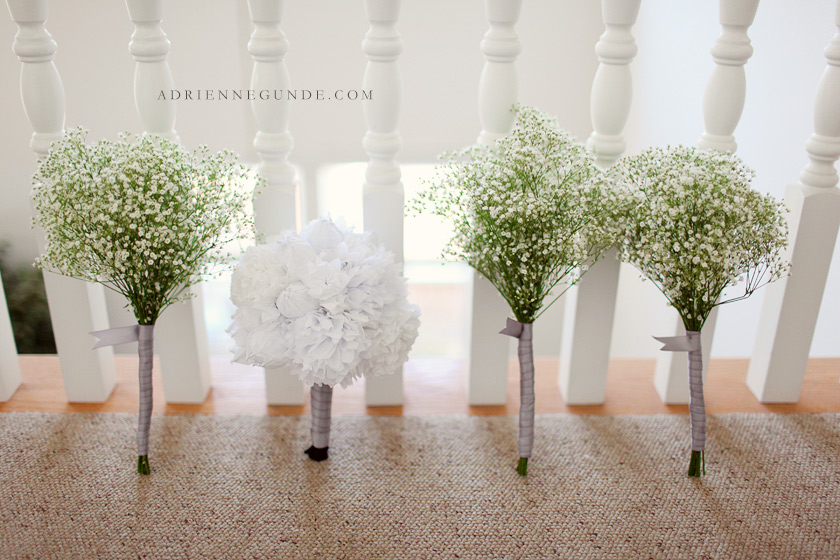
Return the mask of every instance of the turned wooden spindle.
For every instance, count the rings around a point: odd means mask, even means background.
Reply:
[[[288,129],[290,103],[282,96],[278,99],[262,100],[257,97],[250,103],[257,125],[257,131],[253,144],[260,157],[258,171],[264,182],[260,192],[255,194],[253,202],[256,230],[261,242],[272,242],[282,231],[298,229],[297,216],[299,183],[294,167],[287,161],[294,144],[293,138]],[[290,89],[290,80],[284,59],[289,45],[281,26],[282,0],[249,0],[250,15],[254,28],[248,43],[248,50],[254,62],[251,83],[252,90],[286,91]],[[282,368],[265,368],[266,399],[269,405],[302,405],[305,397],[303,385],[297,377]]]
[[[203,291],[199,283],[189,288],[194,297],[190,300],[172,305],[162,314],[156,325],[156,346],[159,357],[165,398],[168,402],[187,403],[200,403],[205,400],[211,385],[208,343],[203,310]],[[163,14],[163,0],[126,0],[129,16],[135,27],[129,45],[129,50],[136,62],[134,81],[135,104],[144,129],[144,133],[160,136],[175,142],[180,141],[174,128],[175,118],[175,101],[159,99],[161,90],[167,94],[175,87],[167,59],[172,46],[161,25]]]
[[[363,90],[372,92],[372,98],[363,103],[364,118],[368,129],[363,139],[363,146],[369,158],[363,189],[364,230],[375,232],[399,263],[403,261],[403,231],[404,197],[400,166],[395,158],[403,142],[397,129],[401,106],[401,83],[398,60],[403,47],[400,35],[396,28],[400,7],[400,0],[364,0],[369,29],[362,43],[362,48],[368,60],[363,79]],[[396,374],[365,380],[366,403],[370,406],[399,405],[403,400],[403,377],[401,368]]]
[[[57,347],[67,399],[71,402],[103,402],[110,396],[116,381],[112,347],[91,350],[94,341],[88,332],[109,328],[103,286],[44,272],[44,278],[54,335]],[[65,97],[62,82],[53,60],[57,45],[45,27],[47,12],[47,0],[7,0],[10,12],[18,27],[13,48],[22,64],[20,80],[21,94],[25,111],[34,131],[29,145],[39,158],[48,154],[51,142],[62,139],[65,114]],[[9,398],[19,382],[19,372],[7,375],[7,365],[0,372],[3,378],[0,399]],[[38,233],[39,253],[44,247],[43,235]]]
[[[174,88],[174,81],[167,60],[171,48],[171,44],[161,25],[163,6],[161,0],[126,0],[128,11],[135,28],[129,44],[129,50],[136,62],[134,81],[135,106],[146,133],[158,135],[176,142],[180,141],[174,129],[175,117],[175,102],[159,100],[159,95],[162,90],[167,97]]]
[[[787,187],[785,195],[791,236],[788,254],[791,264],[790,276],[767,286],[755,347],[747,376],[747,386],[761,402],[796,402],[799,398],[812,340],[840,223],[840,192],[835,164],[840,154],[840,0],[836,4],[835,23],[838,29],[825,50],[827,66],[818,86],[814,110],[814,132],[805,145],[809,160],[799,177],[799,181]]]
[[[485,0],[485,6],[489,27],[480,44],[485,60],[478,87],[478,106],[482,129],[476,141],[480,144],[491,144],[511,131],[514,119],[512,108],[518,101],[518,77],[515,63],[521,51],[521,44],[515,29],[521,10],[522,0]],[[511,313],[508,305],[489,281],[473,271],[473,279],[467,395],[469,405],[497,405],[506,403],[509,340],[498,332],[504,327],[506,319]]]
[[[564,401],[569,404],[600,404],[604,401],[620,266],[615,250],[611,249],[590,268],[578,284],[570,289],[564,296],[565,311],[560,358],[559,385]],[[595,153],[597,165],[609,168],[626,150],[623,132],[632,105],[632,79],[629,66],[638,51],[631,31],[638,14],[640,0],[602,0],[602,13],[605,30],[594,48],[600,63],[593,82],[591,93],[591,116],[593,131],[587,142]]]
[[[715,63],[705,91],[702,110],[703,114],[704,131],[697,143],[698,148],[732,152],[738,148],[733,135],[742,115],[746,92],[745,65],[754,52],[747,32],[754,20],[759,0],[721,0],[719,4],[720,20],[722,31],[711,49],[711,54]],[[658,352],[653,384],[664,403],[671,404],[684,404],[689,402],[688,365],[683,355],[672,352]],[[718,312],[718,308],[714,308],[703,327],[701,337],[703,377],[707,375]],[[674,313],[670,325],[673,335],[681,335],[685,332],[682,320]]]

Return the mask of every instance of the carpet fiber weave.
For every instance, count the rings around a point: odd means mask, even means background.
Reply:
[[[614,416],[537,416],[534,453],[526,479],[516,475],[516,418],[506,417],[334,417],[329,461],[310,462],[302,452],[308,445],[308,417],[167,415],[153,417],[151,435],[151,477],[135,474],[135,416],[124,414],[1,413],[0,418],[0,559],[126,558],[155,559],[441,559],[840,558],[840,415],[731,414],[709,417],[706,478],[688,479],[688,418],[681,415]]]

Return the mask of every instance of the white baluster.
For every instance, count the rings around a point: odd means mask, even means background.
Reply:
[[[715,66],[708,81],[703,102],[704,132],[697,144],[699,148],[733,152],[738,148],[733,135],[742,114],[746,91],[745,65],[754,52],[747,33],[754,20],[759,0],[721,0],[719,6],[722,31],[711,50]],[[654,377],[654,385],[663,402],[670,404],[683,404],[689,402],[689,395],[687,361],[682,353],[668,352],[658,352]],[[703,377],[707,375],[718,311],[715,307],[703,327],[701,337],[703,353]],[[673,335],[681,335],[685,332],[681,319],[674,312],[671,326]]]
[[[191,300],[173,305],[162,314],[156,326],[156,344],[160,361],[165,398],[168,402],[199,403],[205,401],[211,382],[207,335],[204,323],[202,290],[200,284],[189,288],[195,297]],[[174,129],[175,107],[173,102],[159,100],[159,93],[175,89],[167,58],[172,46],[161,26],[162,0],[126,0],[129,15],[135,27],[128,47],[136,62],[134,82],[135,104],[146,134],[159,135],[175,142],[180,141]]]
[[[518,100],[518,80],[515,62],[521,50],[521,44],[515,29],[521,10],[521,0],[486,0],[485,5],[489,27],[479,46],[486,59],[480,78],[478,94],[478,106],[482,129],[476,141],[480,144],[488,145],[510,132],[514,119],[511,109]],[[512,313],[508,305],[489,281],[473,271],[469,358],[467,388],[467,398],[470,405],[497,405],[506,403],[506,396],[509,354],[509,339],[498,333],[505,326],[505,319]]]
[[[616,257],[616,251],[612,249],[607,252],[565,296],[565,319],[563,329],[560,362],[559,384],[562,396],[568,405],[597,404],[604,402],[612,330],[619,277],[620,264]],[[629,65],[638,51],[631,30],[636,20],[641,0],[602,0],[602,11],[605,30],[595,47],[600,63],[593,82],[591,94],[591,115],[593,131],[587,142],[597,155],[597,165],[608,168],[622,155],[626,147],[622,133],[628,117],[632,101],[632,79]]]
[[[785,196],[791,234],[788,256],[791,260],[791,275],[767,287],[755,348],[747,376],[747,385],[760,402],[796,402],[799,397],[821,301],[840,223],[840,191],[835,163],[840,155],[840,30],[824,50],[828,65],[819,83],[814,110],[814,132],[805,145],[810,160],[799,177],[799,182],[788,186]],[[840,29],[840,0],[836,7],[836,26]]]
[[[395,158],[402,144],[397,128],[401,104],[401,81],[397,60],[402,50],[402,41],[396,27],[400,6],[400,0],[365,0],[365,10],[370,26],[361,45],[368,60],[363,79],[363,90],[373,92],[372,99],[362,104],[368,129],[363,140],[363,145],[370,159],[366,172],[363,195],[364,230],[375,232],[380,240],[395,256],[400,263],[403,259],[403,230],[404,196],[400,167]],[[366,403],[370,406],[399,405],[403,399],[402,369],[393,375],[365,380]]]
[[[2,288],[2,281],[0,278],[0,402],[9,400],[21,383],[21,374],[17,351],[4,292]]]
[[[91,349],[93,342],[90,331],[108,328],[103,286],[44,272],[44,278],[50,312],[67,398],[72,402],[104,402],[110,395],[116,382],[112,348]],[[47,12],[47,0],[7,0],[10,12],[19,29],[14,45],[14,51],[22,63],[21,80],[21,93],[26,114],[34,130],[30,145],[39,157],[47,155],[51,142],[61,139],[64,125],[65,101],[63,86],[53,60],[57,45],[45,27]],[[43,237],[39,237],[39,250],[43,250],[44,242]]]
[[[171,48],[171,44],[161,26],[163,6],[161,0],[126,0],[129,15],[135,27],[129,45],[129,50],[137,63],[135,71],[134,82],[135,105],[146,133],[158,135],[176,142],[180,141],[174,129],[175,117],[175,105],[171,102],[164,102],[159,99],[159,94],[162,90],[168,95],[174,87],[174,82],[167,60]]]
[[[294,169],[287,159],[293,147],[293,138],[288,131],[289,103],[286,99],[268,101],[255,98],[251,104],[258,128],[253,144],[261,159],[259,173],[265,182],[261,193],[254,195],[254,208],[257,233],[262,236],[262,241],[271,242],[283,231],[297,228],[296,217],[298,180]],[[285,91],[289,89],[289,77],[284,58],[288,48],[288,43],[280,26],[283,5],[281,0],[249,0],[249,10],[254,29],[247,47],[254,61],[251,84],[253,90]],[[271,405],[295,405],[304,403],[304,388],[299,379],[281,368],[264,368],[267,403]]]

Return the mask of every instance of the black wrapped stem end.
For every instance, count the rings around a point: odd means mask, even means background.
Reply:
[[[308,448],[303,452],[308,455],[311,460],[319,462],[328,459],[328,451],[329,447],[319,448],[314,447],[313,445]]]

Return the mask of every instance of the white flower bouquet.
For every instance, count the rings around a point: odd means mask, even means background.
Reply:
[[[270,367],[281,367],[297,374],[311,389],[312,445],[306,452],[314,461],[328,458],[332,389],[336,384],[346,388],[361,376],[371,377],[395,373],[406,360],[419,329],[419,308],[408,303],[406,286],[400,265],[382,245],[375,243],[372,234],[354,232],[343,224],[322,218],[309,223],[299,234],[285,232],[273,243],[251,247],[243,255],[232,276],[231,300],[237,307],[229,330],[235,342],[234,360],[241,363]]]
[[[596,167],[593,154],[558,127],[555,120],[533,108],[515,107],[516,120],[511,133],[487,147],[479,146],[443,156],[449,160],[412,204],[414,212],[428,211],[453,223],[454,235],[443,253],[447,257],[465,261],[494,285],[509,305],[514,316],[502,333],[518,338],[521,384],[519,457],[517,472],[524,477],[533,445],[534,415],[534,373],[532,343],[532,325],[542,312],[565,292],[603,252],[616,242],[623,228],[622,216],[629,199],[623,190],[611,188],[609,176]]]
[[[139,325],[93,333],[102,338],[96,347],[139,340],[140,406],[138,436],[138,473],[149,474],[148,439],[152,406],[152,370],[154,325],[161,313],[172,304],[190,297],[187,288],[201,279],[202,274],[213,273],[212,267],[226,265],[232,260],[224,245],[253,232],[252,219],[245,213],[252,193],[247,189],[246,172],[231,152],[211,154],[205,146],[191,152],[176,144],[156,136],[133,137],[125,132],[118,143],[104,140],[88,146],[85,131],[81,128],[68,131],[61,141],[54,143],[33,177],[34,225],[45,230],[45,247],[35,265],[50,271],[102,285],[124,295]]]
[[[686,336],[661,338],[665,350],[688,351],[690,384],[691,454],[688,475],[698,477],[705,472],[705,408],[703,390],[700,332],[713,307],[747,298],[760,287],[787,274],[789,266],[783,255],[787,242],[788,231],[781,203],[750,188],[754,173],[732,154],[680,146],[672,148],[651,148],[637,156],[624,158],[617,167],[624,181],[636,188],[635,202],[629,214],[628,229],[621,245],[621,259],[632,264],[662,292],[681,317],[686,330]],[[743,288],[729,298],[723,291],[739,286]]]

